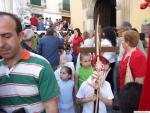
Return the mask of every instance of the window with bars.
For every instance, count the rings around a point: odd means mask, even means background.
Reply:
[[[30,0],[30,2],[32,5],[36,5],[41,6],[41,0]]]
[[[70,11],[70,0],[63,0],[63,10]]]

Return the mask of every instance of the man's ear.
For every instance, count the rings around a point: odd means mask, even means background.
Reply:
[[[24,36],[24,32],[22,30],[18,35],[18,36],[20,40],[21,41],[22,41]]]

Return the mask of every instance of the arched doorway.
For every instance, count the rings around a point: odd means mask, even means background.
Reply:
[[[116,5],[116,0],[97,0],[94,8],[94,25],[96,25],[97,17],[99,14],[100,18],[100,25],[103,27],[107,26],[111,26],[115,27],[116,25],[116,7],[115,9]]]

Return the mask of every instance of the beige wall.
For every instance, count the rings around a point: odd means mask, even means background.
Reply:
[[[74,29],[75,28],[77,27],[80,28],[81,32],[83,31],[83,23],[84,25],[83,20],[83,13],[82,4],[82,0],[70,0],[70,4],[71,18],[71,23]]]
[[[50,11],[51,13],[59,13],[59,3],[62,3],[62,0],[55,0],[53,1],[53,0],[46,0],[47,7],[46,8],[47,11]],[[55,1],[55,2],[54,2]]]
[[[149,19],[150,21],[150,7],[146,8],[148,9],[142,10],[140,9],[140,5],[143,1],[144,3],[144,0],[131,0],[130,15],[130,20],[133,26],[134,27],[138,29],[140,33],[141,31],[141,26],[145,19]]]

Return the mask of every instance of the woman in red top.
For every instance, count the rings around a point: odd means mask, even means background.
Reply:
[[[74,35],[75,33],[73,40],[72,45],[73,43],[73,54],[72,52],[73,56],[73,61],[75,65],[77,61],[77,57],[79,52],[78,53],[78,49],[83,43],[83,39],[81,35],[80,29],[79,28],[75,28],[74,31]]]
[[[123,47],[125,50],[125,52],[120,63],[119,70],[119,84],[121,89],[125,84],[125,80],[127,65],[129,58],[130,56],[130,60],[129,65],[135,82],[142,83],[143,83],[144,78],[146,70],[146,58],[143,52],[141,51],[137,48],[136,47],[138,43],[139,39],[139,33],[136,33],[138,32],[131,30],[129,30],[125,32],[124,35],[122,42]]]

